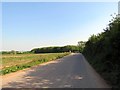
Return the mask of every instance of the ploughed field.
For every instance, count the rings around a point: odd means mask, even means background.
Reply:
[[[1,71],[1,72],[3,75],[6,74],[13,72],[17,72],[16,71],[31,67],[39,64],[53,60],[55,60],[63,57],[71,53],[48,53],[46,54],[15,54],[17,55],[9,54],[3,54],[2,57],[2,66],[0,67]]]

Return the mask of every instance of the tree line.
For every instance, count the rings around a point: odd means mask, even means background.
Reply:
[[[79,44],[77,45],[72,45],[60,46],[62,47],[58,46],[54,47],[55,46],[51,47],[47,47],[37,48],[33,48],[32,50],[28,51],[17,51],[13,50],[9,51],[1,51],[0,53],[3,54],[30,54],[35,53],[33,54],[44,53],[55,53],[68,52],[82,52],[85,45],[85,42],[81,41],[77,43]]]
[[[14,54],[12,55],[19,54],[28,54],[32,52],[28,51],[18,51],[13,50],[9,51],[1,51],[0,54]]]
[[[73,45],[66,45],[68,46],[56,47],[45,47],[32,49],[31,52],[36,53],[54,53],[67,52],[79,52],[79,47],[76,45],[77,46]]]
[[[83,48],[83,53],[86,58],[92,65],[97,71],[98,72],[102,75],[107,82],[108,83],[113,87],[119,87],[120,89],[120,18],[116,17],[113,17],[113,18],[110,22],[108,26],[103,32],[98,34],[99,35],[92,35],[86,43],[85,46],[84,50]]]

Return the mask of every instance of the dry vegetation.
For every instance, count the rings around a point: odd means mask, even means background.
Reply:
[[[0,67],[2,74],[6,74],[12,72],[13,72],[24,69],[25,68],[32,67],[30,66],[38,65],[38,64],[46,62],[60,58],[62,58],[64,56],[70,54],[68,53],[51,53],[47,54],[18,54],[14,55],[10,54],[6,54],[4,55],[3,53],[2,58],[2,66]]]

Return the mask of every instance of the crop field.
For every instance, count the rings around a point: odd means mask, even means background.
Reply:
[[[2,66],[0,67],[2,75],[6,74],[20,70],[31,67],[37,65],[41,63],[48,62],[48,61],[55,60],[59,58],[63,58],[62,57],[67,55],[71,53],[50,53],[48,54],[15,54],[17,55],[9,54],[3,54],[2,57]]]

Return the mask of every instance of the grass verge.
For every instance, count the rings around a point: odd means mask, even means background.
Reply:
[[[36,59],[34,59],[36,55],[35,56],[34,57],[32,61],[31,59],[30,62],[24,63],[23,61],[22,64],[16,64],[18,65],[14,64],[13,66],[10,66],[2,68],[1,72],[0,70],[1,75],[9,74],[9,73],[18,71],[19,70],[26,69],[24,68],[29,68],[36,65],[46,62],[58,59],[70,54],[71,53],[56,53],[52,54],[46,54],[42,56],[41,57],[39,55],[41,55],[39,54],[37,54],[38,57],[39,56],[39,57],[39,58],[37,57],[37,61]],[[19,58],[18,61],[19,63]],[[28,54],[28,56],[29,56],[29,55]],[[25,58],[26,58],[26,57],[25,56]],[[23,57],[23,59],[24,59],[24,58]],[[16,58],[16,60],[17,60],[17,59]],[[8,61],[9,61],[9,60],[8,59]]]

